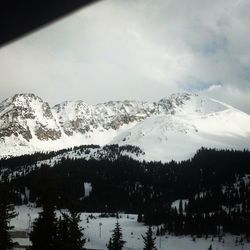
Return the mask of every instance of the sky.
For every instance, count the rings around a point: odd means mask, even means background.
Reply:
[[[104,0],[80,10],[0,49],[0,101],[17,93],[34,93],[52,105],[68,100],[82,100],[91,104],[114,100],[133,100],[156,101],[175,92],[194,92],[209,96],[229,104],[250,114],[250,0],[244,0],[134,0]]]

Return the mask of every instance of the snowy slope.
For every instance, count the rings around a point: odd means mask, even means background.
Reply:
[[[250,149],[250,116],[228,105],[207,97],[194,94],[185,93],[181,94],[173,94],[157,102],[115,101],[93,105],[88,105],[82,101],[66,102],[59,104],[52,108],[38,97],[32,94],[19,94],[0,103],[0,156],[25,154],[37,151],[49,151],[87,144],[96,144],[100,145],[113,144],[125,145],[129,144],[141,147],[145,154],[141,159],[166,161],[173,160],[181,160],[189,158],[201,147],[244,149]]]
[[[202,147],[226,149],[226,148],[241,149],[250,149],[250,116],[230,106],[208,98],[202,98],[196,95],[192,95],[189,99],[178,105],[174,109],[174,114],[169,114],[153,116],[116,137],[111,143],[138,145],[145,153],[144,158],[147,160],[154,160],[169,161],[173,159],[178,160],[183,160],[192,157],[197,150]]]

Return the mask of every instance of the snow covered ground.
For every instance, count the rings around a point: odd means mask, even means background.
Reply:
[[[211,244],[213,249],[224,250],[250,249],[250,243],[245,243],[245,246],[239,245],[235,246],[235,240],[236,236],[226,235],[224,238],[224,243],[219,242],[217,237],[212,241],[211,237],[207,239],[202,238],[198,239],[194,242],[190,236],[179,236],[181,237],[165,235],[167,236],[157,237],[156,244],[158,249],[167,250],[207,250]],[[81,225],[84,229],[84,234],[87,239],[86,248],[91,249],[106,249],[106,245],[111,235],[117,219],[115,218],[99,218],[99,214],[93,214],[95,218],[86,220],[90,214],[88,213],[82,213],[81,218]],[[137,222],[137,216],[133,215],[121,214],[119,221],[122,228],[124,239],[126,242],[124,250],[134,250],[143,248],[143,243],[142,234],[143,236],[148,228],[142,224]],[[12,219],[11,224],[15,227],[14,230],[29,230],[29,227],[42,209],[25,206],[16,207],[18,214],[17,218]],[[26,245],[30,244],[29,239],[13,239],[20,243]],[[156,231],[155,226],[152,230]],[[58,216],[61,214],[57,211]]]

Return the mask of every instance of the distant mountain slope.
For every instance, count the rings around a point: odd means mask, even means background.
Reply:
[[[18,94],[0,103],[0,156],[18,155],[40,151],[54,150],[87,144],[96,144],[103,145],[112,143],[122,145],[130,144],[141,147],[144,152],[143,159],[168,161],[173,160],[181,160],[189,158],[201,147],[231,148],[238,149],[250,148],[250,116],[243,112],[228,105],[207,97],[186,93],[173,94],[157,102],[115,101],[94,105],[88,105],[82,101],[66,102],[57,105],[52,108],[38,97],[33,94]]]

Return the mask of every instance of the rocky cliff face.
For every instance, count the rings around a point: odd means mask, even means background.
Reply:
[[[55,106],[53,109],[58,117],[60,125],[62,126],[64,132],[69,136],[79,132],[83,134],[88,132],[92,132],[97,129],[102,130],[107,130],[111,129],[116,130],[125,125],[130,123],[137,122],[141,121],[157,112],[157,103],[148,103],[131,101],[117,102],[109,102],[101,104],[93,105],[88,105],[80,100],[76,102],[65,102],[61,104]]]
[[[33,94],[18,94],[4,101],[0,105],[0,138],[15,136],[15,137],[22,136],[26,141],[30,141],[34,136],[41,140],[55,140],[61,138],[61,132],[59,127],[51,111],[50,107],[48,103],[44,102],[38,97]]]
[[[67,136],[72,136],[78,133],[83,134],[92,133],[96,130],[102,131],[107,130],[117,130],[125,125],[140,122],[151,116],[162,114],[174,114],[183,110],[184,105],[191,99],[192,95],[188,94],[172,95],[168,98],[162,99],[158,102],[146,103],[148,102],[124,101],[112,101],[105,103],[94,105],[88,105],[82,101],[66,102],[57,105],[52,108],[40,98],[32,94],[18,94],[4,101],[0,105],[0,138],[15,136],[22,136],[26,141],[30,141],[34,137],[40,140],[56,140],[61,138],[63,133]]]
[[[66,102],[56,105],[53,109],[65,134],[69,136],[79,132],[83,134],[88,132],[92,132],[96,129],[100,129],[107,130],[112,129],[116,130],[127,124],[140,122],[151,116],[163,114],[174,114],[180,112],[184,109],[186,104],[194,98],[198,99],[198,95],[185,93],[181,94],[174,94],[157,102],[150,103],[146,102],[128,101],[129,100],[121,101],[112,101],[95,105],[89,105],[81,101],[71,102]],[[197,102],[197,110],[192,110],[192,112],[202,112],[202,98],[198,104]]]

